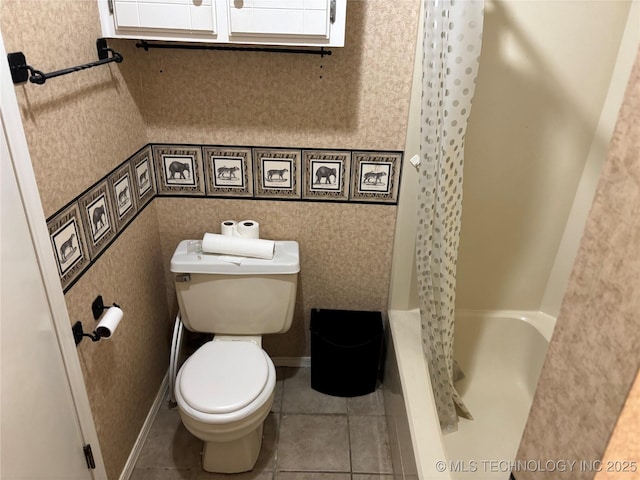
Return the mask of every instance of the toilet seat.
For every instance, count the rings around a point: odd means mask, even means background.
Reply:
[[[176,379],[175,390],[176,401],[180,410],[181,415],[186,415],[195,421],[210,425],[219,425],[230,424],[234,422],[245,421],[258,413],[266,406],[268,411],[273,401],[273,397],[276,384],[276,369],[266,352],[252,342],[217,342],[214,340],[206,344],[197,351],[185,362],[180,370]],[[187,366],[189,362],[203,347],[214,342],[217,346],[223,343],[237,345],[246,343],[249,344],[261,354],[267,367],[267,378],[261,392],[253,400],[246,402],[245,406],[237,410],[226,413],[211,413],[203,412],[191,406],[184,397],[182,391],[182,376],[188,371]],[[241,347],[237,351],[246,351],[247,347]],[[222,368],[229,363],[225,361],[225,365],[218,365]],[[188,388],[188,381],[184,386]]]
[[[255,400],[266,386],[268,375],[268,366],[262,350],[254,343],[243,341],[210,341],[197,350],[184,364],[179,386],[183,399],[190,407],[200,412],[210,414],[224,414],[240,410]]]

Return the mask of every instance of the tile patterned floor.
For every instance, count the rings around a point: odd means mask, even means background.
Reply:
[[[250,472],[232,475],[205,473],[200,466],[201,441],[194,437],[182,426],[177,409],[169,409],[163,405],[152,427],[134,470],[131,480],[343,480],[392,480],[392,466],[384,410],[382,390],[360,397],[344,398],[325,395],[310,389],[310,368],[283,368],[277,368],[276,396],[272,410],[265,422],[262,449],[255,468]]]

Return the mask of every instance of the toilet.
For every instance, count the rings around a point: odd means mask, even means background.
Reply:
[[[204,470],[217,473],[237,473],[252,470],[258,457],[262,441],[263,423],[273,405],[276,376],[274,364],[262,347],[261,335],[284,333],[290,328],[294,312],[299,266],[299,249],[296,241],[276,241],[273,260],[246,258],[240,262],[235,258],[202,253],[196,240],[184,240],[177,246],[171,261],[180,313],[176,324],[191,331],[215,334],[212,340],[205,343],[187,359],[177,373],[173,382],[175,398],[183,424],[195,436],[204,441],[202,464]],[[176,355],[172,346],[172,363]]]

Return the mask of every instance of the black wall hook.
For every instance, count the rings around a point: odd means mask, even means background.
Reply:
[[[115,302],[113,305],[109,305],[105,306],[101,294],[92,302],[92,311],[94,320],[98,320],[101,316],[104,310],[112,306],[119,307]]]
[[[112,49],[107,47],[107,41],[103,38],[99,38],[96,42],[97,51],[99,60],[97,61],[77,66],[48,73],[45,73],[32,67],[26,63],[25,55],[21,52],[8,53],[7,57],[10,68],[13,84],[19,84],[27,81],[37,84],[43,84],[49,79],[79,71],[114,62],[119,63],[123,61],[122,55]]]

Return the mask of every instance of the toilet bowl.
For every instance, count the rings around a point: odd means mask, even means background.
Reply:
[[[275,366],[263,349],[252,341],[237,340],[227,341],[215,339],[206,343],[187,359],[178,373],[175,384],[175,396],[182,422],[191,433],[205,442],[202,462],[203,470],[221,473],[236,473],[251,470],[255,464],[261,447],[263,424],[273,404],[276,379]]]

